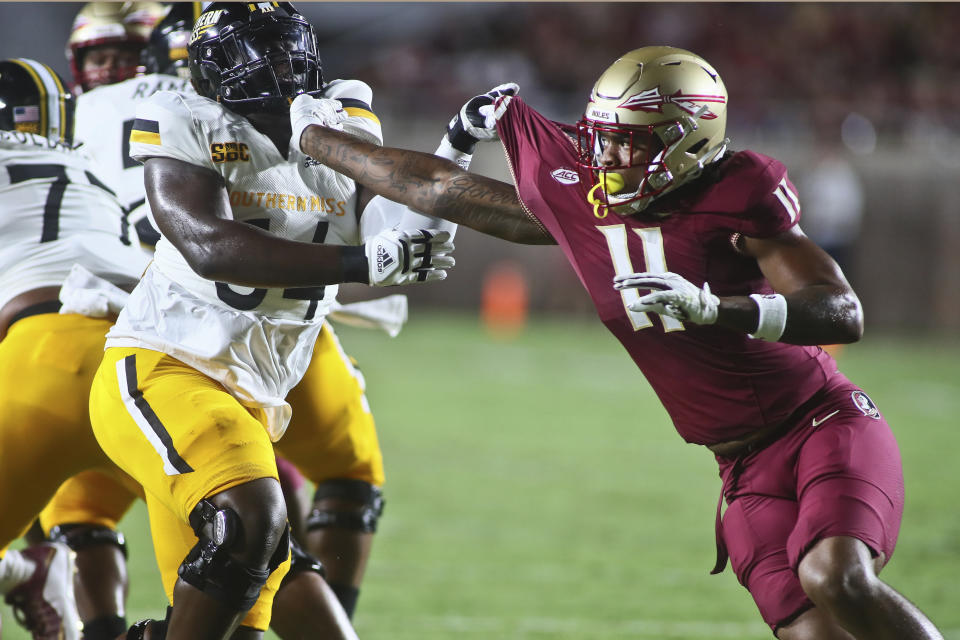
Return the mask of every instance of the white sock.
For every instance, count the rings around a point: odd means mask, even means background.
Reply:
[[[32,560],[24,556],[20,551],[12,549],[8,549],[2,559],[0,559],[0,594],[6,594],[13,589],[30,578],[36,569],[36,563]]]

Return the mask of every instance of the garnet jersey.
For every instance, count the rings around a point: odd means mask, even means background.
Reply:
[[[797,224],[800,206],[782,163],[750,151],[736,153],[720,166],[718,180],[694,188],[669,215],[644,214],[622,217],[612,213],[597,219],[578,182],[576,145],[558,124],[543,117],[518,98],[511,99],[498,125],[522,205],[546,228],[561,247],[589,293],[604,324],[620,340],[656,392],[681,436],[690,443],[707,444],[736,439],[752,431],[781,422],[837,373],[835,361],[821,349],[753,339],[747,335],[718,326],[701,326],[658,315],[627,310],[627,303],[643,295],[637,290],[616,291],[612,284],[614,275],[645,271],[677,273],[699,287],[706,281],[717,296],[738,296],[773,292],[754,259],[736,252],[732,239],[736,233],[759,238],[771,237]]]
[[[127,211],[130,224],[135,226],[141,241],[149,246],[156,245],[158,234],[149,221],[149,208],[146,203],[143,184],[143,165],[130,157],[129,138],[138,104],[159,91],[194,92],[189,80],[166,74],[151,74],[132,78],[115,84],[102,85],[83,93],[77,98],[75,139],[82,143],[87,154],[95,158],[102,169],[107,184],[117,193],[121,203]]]
[[[206,279],[196,274],[173,244],[161,236],[153,262],[108,336],[107,346],[135,346],[168,353],[225,385],[244,405],[267,408],[272,439],[279,439],[291,414],[284,396],[302,378],[323,320],[335,300],[338,286],[277,289],[244,287]],[[199,95],[161,91],[139,104],[131,134],[130,155],[141,162],[152,157],[172,158],[212,170],[224,178],[234,220],[256,226],[276,236],[296,241],[343,245],[361,245],[357,214],[357,190],[355,182],[304,155],[297,146],[291,146],[286,160],[268,137],[256,130],[248,120]],[[360,81],[336,80],[325,86],[324,96],[341,100],[348,115],[343,130],[378,144],[382,141],[379,121],[369,108],[371,89]]]
[[[0,308],[17,295],[36,288],[61,285],[75,263],[79,263],[95,274],[119,286],[130,286],[136,282],[146,265],[147,259],[138,248],[133,247],[123,221],[123,210],[114,194],[95,173],[96,168],[85,154],[37,135],[0,130],[0,291]]]

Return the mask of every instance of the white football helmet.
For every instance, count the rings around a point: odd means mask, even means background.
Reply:
[[[610,209],[622,216],[642,211],[656,198],[669,192],[699,175],[704,167],[722,157],[728,141],[725,137],[727,94],[724,84],[715,69],[700,57],[686,50],[664,46],[652,46],[633,50],[617,60],[597,79],[582,119],[578,124],[579,166],[582,184],[588,189],[586,196],[600,218]],[[621,193],[625,181],[615,171],[638,166],[647,168],[638,187],[627,193]],[[603,159],[605,147],[611,139],[620,140],[627,149],[627,163],[612,164],[608,157]],[[605,210],[602,216],[597,212],[601,207]],[[639,149],[647,149],[637,157]]]

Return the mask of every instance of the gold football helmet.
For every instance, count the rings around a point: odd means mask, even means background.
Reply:
[[[642,211],[656,198],[669,192],[699,175],[703,168],[723,156],[728,141],[725,137],[727,91],[717,71],[700,57],[686,50],[664,46],[652,46],[633,50],[616,61],[597,79],[582,119],[578,124],[579,167],[588,198],[599,218],[605,216],[608,208],[622,216]],[[620,192],[626,187],[621,170],[639,166],[646,168],[637,188],[631,186],[628,193]],[[610,153],[611,144],[624,150],[621,154]]]
[[[136,50],[138,56],[147,43],[153,27],[168,12],[168,8],[159,2],[90,2],[83,6],[73,23],[66,50],[66,54],[77,91],[87,90],[98,84],[110,84],[133,77],[144,70],[138,65],[113,69],[107,78],[88,78],[83,71],[83,57],[88,48],[100,45],[119,45]]]

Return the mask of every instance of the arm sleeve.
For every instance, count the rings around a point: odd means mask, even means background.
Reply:
[[[202,142],[199,129],[200,125],[180,96],[174,93],[164,91],[156,94],[138,106],[135,119],[130,136],[130,157],[143,163],[149,157],[168,157],[204,167],[214,169],[209,151]]]

